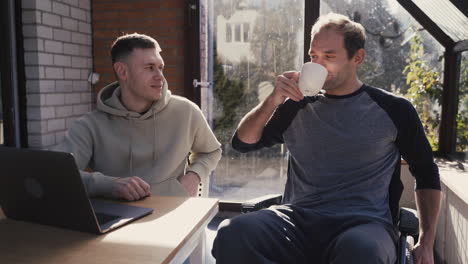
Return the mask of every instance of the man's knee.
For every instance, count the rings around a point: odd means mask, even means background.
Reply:
[[[396,250],[395,243],[388,232],[381,225],[374,224],[355,227],[347,230],[338,236],[332,244],[329,254],[330,263],[378,263],[393,264],[396,259]]]
[[[217,235],[214,242],[213,248],[213,252],[220,248],[232,250],[242,250],[241,248],[246,246],[247,242],[251,241],[253,237],[258,236],[254,227],[256,226],[256,218],[249,214],[246,214],[222,221],[218,228]]]
[[[249,259],[252,256],[257,254],[257,247],[267,238],[261,232],[259,228],[255,228],[263,221],[254,213],[238,216],[231,219],[224,220],[218,227],[217,235],[214,241],[212,251],[212,255],[216,258],[219,263],[238,263],[238,261]]]
[[[237,240],[244,236],[251,234],[253,230],[251,230],[253,225],[251,217],[248,217],[248,215],[244,215],[236,217],[231,219],[227,219],[221,222],[218,228],[217,237],[224,239],[231,240]]]

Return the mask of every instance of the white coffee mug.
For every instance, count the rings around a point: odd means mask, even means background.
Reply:
[[[298,85],[301,90],[305,96],[313,96],[319,93],[323,86],[327,76],[328,72],[325,67],[319,64],[311,62],[307,62],[302,67]]]

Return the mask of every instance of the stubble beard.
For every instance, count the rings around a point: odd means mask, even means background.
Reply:
[[[344,87],[346,86],[346,82],[349,81],[346,77],[346,76],[342,74],[337,74],[339,75],[331,76],[333,77],[329,80],[326,80],[322,89],[326,91],[338,91]]]
[[[338,87],[336,80],[337,79],[332,79],[325,81],[324,85],[322,89],[326,91],[333,91],[337,89]]]

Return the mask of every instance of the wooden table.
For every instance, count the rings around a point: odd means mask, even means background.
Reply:
[[[0,263],[111,263],[115,264],[124,263],[183,263],[204,236],[204,230],[208,223],[216,214],[218,210],[218,200],[207,198],[166,197],[152,196],[142,201],[130,203],[134,205],[155,208],[153,213],[128,225],[104,235],[96,235],[25,222],[6,219],[2,211],[0,209]]]

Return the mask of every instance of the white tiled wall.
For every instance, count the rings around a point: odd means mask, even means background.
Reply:
[[[89,0],[22,0],[22,15],[25,57],[28,133],[29,146],[33,148],[49,148],[58,143],[62,140],[66,130],[74,119],[91,110],[93,106],[93,95],[91,86],[87,81],[87,77],[92,67],[91,5]]]

